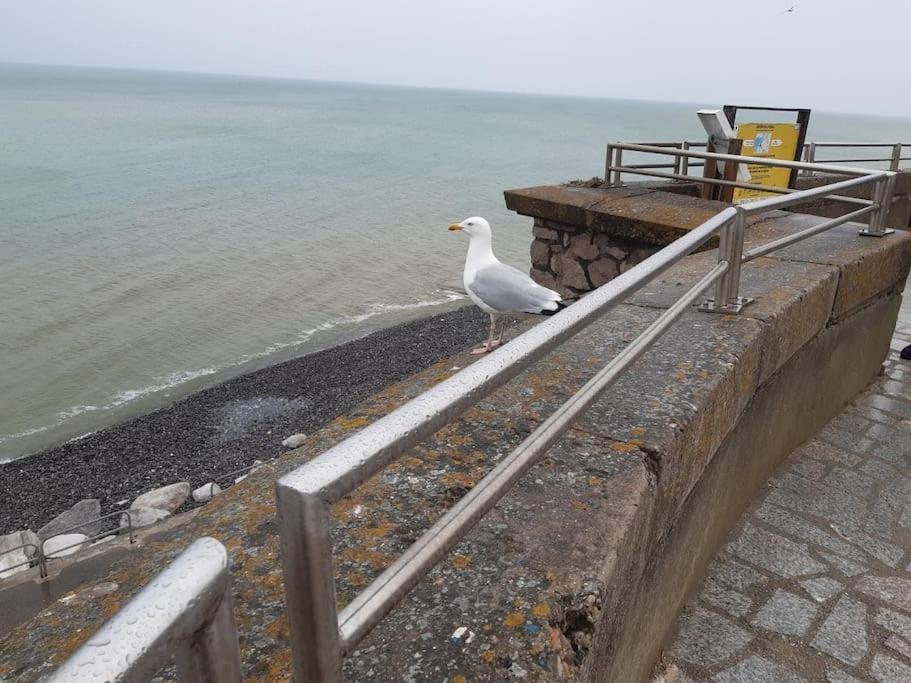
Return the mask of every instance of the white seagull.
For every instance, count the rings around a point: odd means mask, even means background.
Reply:
[[[471,217],[449,227],[449,231],[460,231],[466,233],[470,239],[463,275],[464,286],[469,296],[479,308],[490,315],[490,328],[488,340],[484,345],[473,350],[472,354],[481,354],[491,351],[502,343],[503,329],[495,340],[496,315],[507,313],[517,313],[550,314],[562,308],[561,297],[558,293],[535,283],[528,275],[498,260],[492,250],[492,233],[489,223],[482,217]]]

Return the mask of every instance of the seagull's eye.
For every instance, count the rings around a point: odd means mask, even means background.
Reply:
[[[473,227],[474,224],[472,222],[468,222],[466,226]]]

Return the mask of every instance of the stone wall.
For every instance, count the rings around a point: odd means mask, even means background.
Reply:
[[[535,217],[533,229],[534,238],[531,245],[532,278],[541,285],[558,291],[566,298],[575,298],[584,293],[600,286],[657,252],[661,247],[654,245],[646,245],[604,233],[596,234],[579,226]]]

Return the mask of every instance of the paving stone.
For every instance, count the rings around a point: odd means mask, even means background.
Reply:
[[[734,666],[729,668],[714,676],[712,680],[721,683],[805,683],[805,679],[783,666],[768,660],[760,656],[754,655]]]
[[[870,447],[875,444],[873,440],[860,434],[845,430],[835,426],[831,423],[820,432],[819,437],[838,447],[856,454],[862,454],[868,451]]]
[[[861,400],[863,404],[881,411],[892,414],[905,419],[911,418],[911,404],[894,398],[876,394],[872,394],[865,397]]]
[[[710,604],[729,613],[733,616],[742,617],[752,608],[752,600],[746,596],[740,593],[725,587],[710,576],[706,581],[700,594],[701,599]]]
[[[874,458],[869,458],[864,461],[860,468],[864,473],[881,480],[889,480],[894,477],[899,476],[899,470],[892,465],[883,461],[878,460]]]
[[[813,603],[786,591],[778,589],[760,609],[750,623],[763,629],[787,635],[801,636],[805,634],[816,614],[817,608]]]
[[[831,551],[861,562],[866,559],[862,552],[848,543],[833,536],[817,526],[794,515],[793,513],[773,505],[766,501],[756,511],[755,516],[785,532],[811,543],[818,545]]]
[[[734,624],[727,619],[703,609],[698,608],[684,618],[681,632],[674,646],[674,655],[684,661],[704,667],[712,667],[721,663],[750,643],[753,637],[750,633]]]
[[[877,611],[875,619],[876,623],[893,632],[901,635],[911,641],[911,618],[889,609],[881,608]]]
[[[837,488],[800,477],[794,477],[786,480],[781,488],[776,488],[767,495],[767,502],[798,512],[806,513],[825,518],[843,528],[859,529],[863,527],[867,506],[866,501],[852,495],[843,488]]]
[[[850,578],[862,574],[868,569],[864,566],[841,557],[827,553],[821,552],[820,556],[828,562],[841,573]]]
[[[726,559],[717,563],[717,566],[713,564],[712,575],[720,581],[739,591],[745,591],[749,589],[753,586],[766,580],[765,576],[751,567],[740,563],[732,559]]]
[[[911,580],[897,577],[888,577],[866,576],[858,580],[856,587],[858,591],[887,603],[892,606],[911,611]]]
[[[813,439],[802,446],[792,454],[791,459],[801,459],[806,456],[814,457],[826,461],[842,464],[851,468],[859,463],[863,460],[857,455],[844,451],[818,439]]]
[[[898,636],[892,635],[886,640],[885,645],[906,658],[911,660],[911,643]]]
[[[872,477],[859,472],[841,467],[834,467],[830,473],[826,476],[824,483],[837,487],[842,488],[847,492],[862,498],[866,498],[871,494],[875,481]]]
[[[868,419],[855,413],[844,411],[831,422],[833,426],[856,433],[862,433],[874,424]]]
[[[791,470],[799,474],[804,477],[815,480],[819,480],[823,479],[830,469],[830,464],[824,462],[813,458],[805,458],[791,464]]]
[[[896,438],[900,438],[902,434],[897,428],[897,425],[887,425],[873,424],[867,431],[867,435],[879,441],[889,443],[894,442]]]
[[[824,602],[844,589],[843,584],[836,580],[828,577],[820,577],[801,581],[800,584],[811,596],[815,600],[820,603]]]
[[[864,533],[855,531],[844,531],[842,535],[848,540],[864,549],[869,554],[890,567],[895,568],[904,555],[904,550],[890,543],[876,539]]]
[[[895,424],[899,418],[872,407],[864,405],[859,405],[857,406],[853,406],[849,409],[855,413],[863,416],[877,423],[886,424]]]
[[[846,596],[842,596],[820,628],[812,642],[814,648],[830,655],[851,666],[858,664],[867,652],[866,605]]]
[[[826,673],[826,679],[828,683],[863,683],[851,675],[850,675],[839,670],[833,670]]]
[[[745,560],[781,576],[788,578],[824,572],[826,567],[815,560],[808,554],[806,546],[798,544],[783,537],[765,531],[748,524],[741,535],[730,544],[732,552]]]
[[[879,683],[911,683],[911,668],[900,662],[885,655],[876,654],[870,666],[870,672],[874,679]]]
[[[903,513],[899,519],[899,524],[905,528],[911,530],[911,506],[909,506]]]

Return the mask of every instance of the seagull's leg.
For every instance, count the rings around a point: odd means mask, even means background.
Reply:
[[[489,334],[487,342],[483,345],[471,351],[471,354],[478,355],[489,352],[495,348],[494,336],[496,323],[495,315],[491,313],[490,318]]]
[[[511,321],[509,317],[507,316],[500,326],[500,330],[496,340],[496,344],[498,345],[502,344],[503,337],[505,333],[505,331],[509,326]]]

